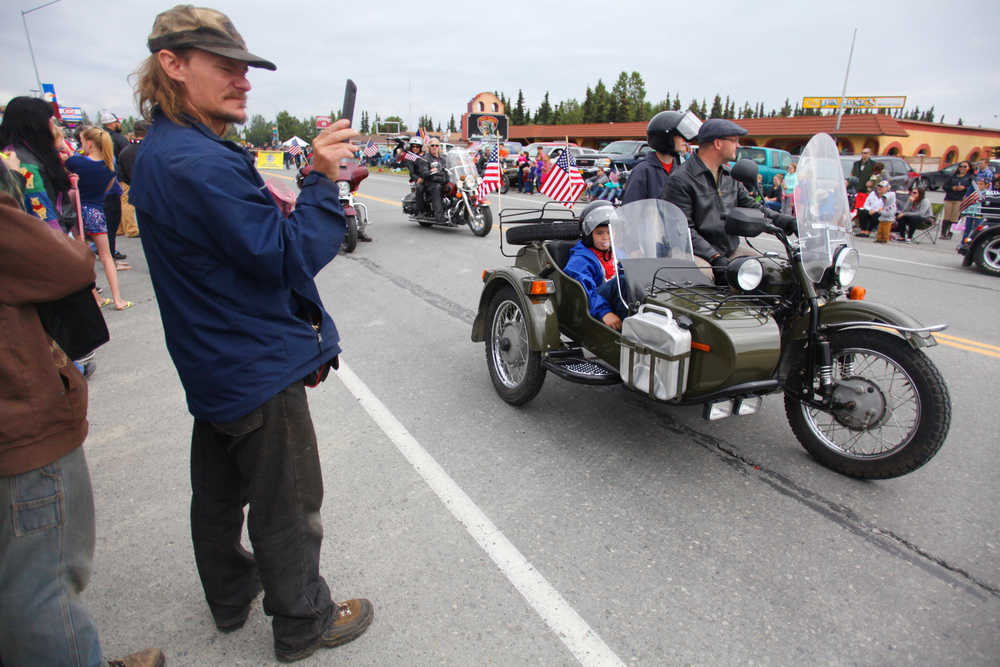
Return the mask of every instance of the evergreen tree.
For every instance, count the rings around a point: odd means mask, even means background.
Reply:
[[[612,112],[610,120],[616,122],[622,122],[631,120],[632,112],[628,91],[629,78],[626,72],[622,71],[619,76],[612,90]]]
[[[610,95],[603,81],[599,78],[593,92],[593,101],[592,112],[593,116],[591,122],[598,123],[602,123],[611,121],[611,102]]]
[[[511,124],[516,125],[520,125],[525,124],[525,103],[523,90],[519,89],[518,94],[517,101],[513,109],[510,114],[511,118],[510,119]]]
[[[543,101],[539,106],[535,114],[535,123],[543,125],[551,124],[552,118],[552,108],[549,99],[549,92],[546,90]]]
[[[447,128],[449,132],[457,132],[458,130],[454,114],[453,113],[450,117]]]
[[[361,118],[360,128],[359,129],[360,133],[366,135],[370,133],[370,127],[369,122],[368,115],[367,111],[362,111]]]
[[[441,122],[439,122],[436,127],[436,132],[441,133],[442,131],[442,127],[440,123]]]
[[[724,114],[722,106],[722,102],[720,94],[717,93],[713,99],[713,103],[710,110],[710,118],[722,118]]]
[[[788,117],[792,115],[792,108],[790,104],[789,98],[786,98],[785,102],[783,106],[780,110],[778,114],[781,117]]]
[[[650,114],[649,106],[646,100],[646,89],[644,81],[639,72],[634,71],[629,75],[627,87],[627,93],[631,110],[631,116],[628,120],[637,121],[641,121],[647,119]]]
[[[672,107],[672,110],[681,110],[681,104],[679,96],[679,91],[675,96]]]
[[[704,97],[699,108],[699,114],[701,118],[707,118],[707,110],[706,101]]]
[[[696,99],[692,99],[691,103],[689,104],[688,109],[694,113],[699,115],[699,117],[704,118],[701,114],[698,103]]]
[[[593,121],[594,108],[593,93],[592,89],[588,86],[586,90],[584,101],[581,108],[583,121],[581,122],[588,123],[592,123]]]

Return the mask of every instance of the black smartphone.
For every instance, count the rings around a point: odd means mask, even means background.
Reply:
[[[348,79],[345,86],[344,101],[343,101],[341,118],[345,118],[352,122],[353,122],[353,117],[357,90],[357,86],[353,80]]]

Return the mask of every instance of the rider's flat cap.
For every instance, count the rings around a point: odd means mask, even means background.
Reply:
[[[163,49],[196,48],[225,57],[245,62],[250,66],[276,70],[275,64],[249,52],[243,39],[227,16],[217,10],[189,5],[178,5],[157,16],[147,42],[151,54]]]
[[[727,119],[715,118],[711,118],[703,122],[699,131],[696,140],[699,144],[711,141],[715,139],[734,136],[742,136],[747,134],[747,130],[733,122]]]

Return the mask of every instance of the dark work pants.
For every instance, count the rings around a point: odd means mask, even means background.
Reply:
[[[330,624],[334,607],[328,587],[318,570],[323,531],[320,514],[323,486],[315,434],[302,381],[296,382],[244,417],[225,424],[194,420],[191,466],[192,491],[191,522],[196,562],[208,604],[218,624],[238,617],[256,595],[258,576],[264,590],[264,613],[273,616],[275,649],[292,652],[310,645]],[[240,546],[244,504],[249,504],[247,521],[253,556]]]
[[[434,217],[439,222],[444,221],[444,216],[442,204],[442,183],[430,182],[425,184],[430,198]]]
[[[108,232],[107,236],[110,250],[113,256],[116,251],[116,242],[117,232],[120,225],[122,212],[120,195],[109,195],[105,198],[104,205],[104,209],[107,225]]]

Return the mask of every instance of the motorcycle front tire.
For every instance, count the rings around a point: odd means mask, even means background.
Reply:
[[[478,237],[483,237],[489,234],[492,227],[492,214],[489,206],[479,206],[482,222],[477,226],[475,217],[469,215],[467,210],[465,214],[467,223],[471,231]]]
[[[358,241],[358,224],[356,216],[346,216],[346,231],[344,239],[342,243],[342,250],[347,253],[352,253],[356,248]]]
[[[887,452],[862,454],[831,440],[831,430],[824,430],[817,422],[831,417],[832,413],[815,410],[797,399],[790,393],[785,394],[786,416],[795,435],[805,449],[825,467],[850,477],[861,479],[886,479],[902,476],[919,468],[933,458],[943,444],[950,427],[951,407],[948,389],[939,370],[925,354],[898,336],[875,330],[856,329],[838,332],[830,337],[835,368],[846,355],[874,360],[866,364],[860,363],[852,376],[876,384],[881,380],[880,391],[909,379],[915,398],[915,421],[912,434]],[[892,373],[888,381],[873,374],[878,364],[885,367],[883,374]],[[863,432],[855,429],[853,439],[862,439]],[[896,418],[890,411],[884,423]]]

